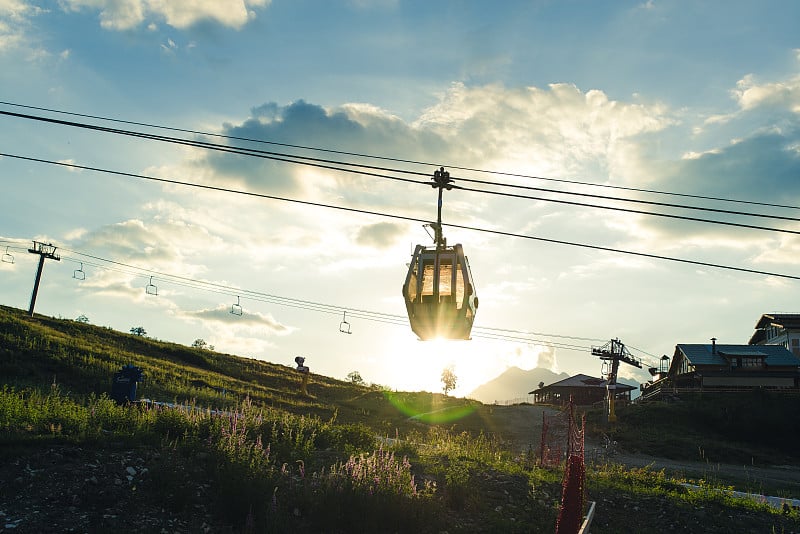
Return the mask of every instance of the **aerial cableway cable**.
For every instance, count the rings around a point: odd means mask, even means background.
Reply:
[[[459,186],[455,186],[452,188],[466,191],[508,197],[549,202],[567,205],[596,208],[628,213],[682,220],[750,229],[776,232],[800,235],[800,231],[781,228],[770,227],[710,219],[706,219],[681,215],[645,211],[619,207],[615,206],[607,206],[592,204],[588,204],[572,201],[557,199],[537,197],[463,187]],[[800,219],[794,218],[773,216],[761,214],[737,213],[739,215],[747,215],[757,217],[765,217],[782,219],[796,222],[800,222]],[[724,213],[734,213],[723,210],[708,210]]]
[[[505,197],[548,202],[651,216],[750,229],[800,235],[800,231],[710,219],[624,208],[616,206],[608,206],[557,199],[524,195],[495,191],[454,186],[454,188],[469,192]],[[370,172],[358,169],[343,168],[321,163],[322,160],[311,158],[312,161],[290,159],[295,156],[284,157],[262,154],[246,149],[216,145],[209,145],[205,143],[186,140],[178,140],[174,142],[183,145],[210,149],[220,152],[258,157],[271,160],[292,163],[367,176],[423,185],[428,185],[428,182]],[[692,209],[747,216],[769,218],[796,222],[800,222],[800,219],[789,217],[697,207],[672,205],[686,209]],[[45,162],[51,162],[48,160],[26,157],[0,152],[0,156],[4,156],[32,161]],[[343,165],[354,165],[358,167],[364,167],[357,164],[334,162]],[[75,165],[79,168],[89,168]]]
[[[411,164],[429,167],[440,167],[441,162],[437,163],[339,150],[295,144],[188,129],[120,119],[89,114],[85,114],[8,102],[0,100],[0,105],[4,105],[102,121],[117,123],[223,139],[242,141],[303,150],[350,156],[360,158]],[[608,184],[556,178],[461,166],[450,164],[444,164],[446,168],[478,173],[560,183],[659,195],[751,205],[798,210],[800,206],[778,204],[758,201],[673,192]]]
[[[318,158],[213,143],[197,140],[191,140],[75,122],[10,112],[0,111],[0,115],[4,115],[62,125],[204,149],[231,154],[248,156],[275,161],[298,164],[377,178],[420,184],[427,184],[427,182],[383,174],[374,171],[388,172],[427,177],[429,173]],[[800,222],[800,218],[706,207],[615,197],[578,192],[557,190],[463,178],[457,179],[464,182],[501,187],[531,190],[556,194],[595,198],[620,202],[625,202],[730,215],[754,217],[795,222]],[[800,234],[799,231],[694,217],[632,209],[542,197],[535,197],[499,191],[461,187],[458,187],[463,190],[477,193],[586,207],[713,224],[794,234]]]
[[[77,169],[87,170],[126,177],[229,193],[330,209],[419,223],[428,224],[428,220],[408,216],[302,200],[214,186],[131,173],[81,165],[66,162],[49,160],[5,153],[0,153],[1,156]],[[522,234],[492,229],[481,228],[472,226],[448,223],[448,227],[549,243],[654,259],[686,264],[775,277],[796,280],[800,280],[800,276],[727,265],[649,253],[639,252],[616,248]]]
[[[510,188],[537,191],[551,193],[632,203],[655,206],[692,210],[730,215],[736,215],[799,222],[800,218],[768,214],[729,210],[699,206],[695,206],[620,197],[615,197],[571,191],[563,191],[545,188],[512,184],[508,184],[465,178],[461,177],[456,179],[461,182],[474,183],[483,185],[500,186]],[[617,209],[612,207],[569,202],[543,198],[531,197],[506,193],[498,193],[507,196],[536,200],[565,203],[604,209]],[[461,187],[456,187],[464,190],[492,194],[499,194],[491,191],[479,190]],[[620,209],[618,210],[651,215],[663,215],[658,213]],[[702,219],[696,219],[705,222],[710,222]]]

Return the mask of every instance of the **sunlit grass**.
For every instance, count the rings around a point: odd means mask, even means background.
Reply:
[[[158,453],[141,493],[174,513],[192,512],[192,500],[184,488],[206,488],[203,498],[212,502],[216,516],[234,531],[271,532],[329,532],[334,524],[340,532],[553,532],[561,488],[561,470],[537,467],[534,446],[522,455],[487,430],[503,430],[492,425],[491,407],[438,394],[385,392],[314,375],[310,387],[314,398],[298,395],[296,378],[290,368],[142,339],[101,328],[48,319],[30,320],[0,307],[0,369],[9,380],[0,389],[0,434],[8,452],[33,443],[70,441],[86,446],[145,448]],[[588,498],[598,501],[603,512],[591,532],[650,531],[649,508],[676,512],[667,519],[686,532],[696,527],[699,509],[721,531],[742,531],[727,512],[745,511],[765,531],[800,531],[796,510],[784,514],[753,502],[743,502],[724,492],[731,485],[712,476],[694,480],[661,471],[625,468],[612,464],[589,467]],[[121,364],[133,361],[146,368],[145,395],[178,402],[174,408],[161,405],[119,406],[106,396],[111,375]],[[226,394],[199,384],[198,380],[225,390]],[[686,482],[700,486],[698,491],[683,486]]]

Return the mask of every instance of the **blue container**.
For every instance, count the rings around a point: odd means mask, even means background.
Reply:
[[[144,375],[142,369],[133,365],[129,364],[122,367],[121,370],[115,373],[112,382],[112,386],[111,397],[119,404],[127,404],[136,400],[137,383],[144,381]]]

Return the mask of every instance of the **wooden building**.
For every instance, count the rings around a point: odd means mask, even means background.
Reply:
[[[534,395],[534,403],[561,405],[566,404],[571,397],[576,405],[591,405],[606,400],[608,382],[601,378],[597,378],[582,374],[579,374],[548,385],[543,385],[529,394]],[[617,383],[615,389],[616,393],[615,400],[623,404],[631,401],[631,391],[636,388],[627,384]]]

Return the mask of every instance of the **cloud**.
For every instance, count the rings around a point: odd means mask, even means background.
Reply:
[[[541,350],[538,354],[538,358],[536,367],[549,370],[555,373],[560,373],[557,361],[555,348],[545,346],[543,347],[536,347]]]
[[[762,84],[758,84],[753,75],[748,75],[737,82],[737,87],[731,92],[734,98],[743,110],[752,110],[759,107],[776,107],[782,109],[787,109],[795,113],[800,113],[800,74],[782,81]]]
[[[158,216],[146,222],[139,219],[132,219],[99,228],[82,236],[75,246],[84,249],[98,252],[127,263],[132,263],[139,267],[152,270],[157,270],[189,276],[197,275],[203,268],[196,266],[192,266],[184,260],[188,252],[207,247],[208,242],[213,240],[205,228],[189,224],[178,219],[164,219]],[[176,247],[174,243],[181,243],[181,247]]]
[[[76,12],[84,10],[99,11],[100,24],[104,29],[121,31],[132,29],[144,23],[151,28],[153,24],[150,19],[162,20],[168,25],[177,29],[186,29],[204,21],[211,21],[230,28],[239,29],[256,16],[256,8],[263,9],[269,5],[270,0],[184,0],[180,1],[166,0],[63,0],[62,5],[65,10]]]
[[[252,108],[250,117],[240,123],[224,123],[222,134],[239,138],[330,149],[338,153],[314,152],[281,146],[253,145],[257,149],[342,161],[355,159],[347,153],[401,157],[406,160],[451,162],[459,165],[558,176],[615,174],[627,180],[632,173],[629,161],[637,136],[661,131],[676,122],[663,105],[611,101],[601,90],[583,92],[573,85],[556,84],[544,89],[533,87],[509,89],[494,85],[470,87],[455,83],[441,98],[439,103],[426,110],[417,121],[407,122],[375,106],[353,103],[329,109],[300,100],[282,106],[272,101]],[[195,170],[207,174],[206,180],[216,185],[225,184],[278,195],[303,195],[307,199],[336,199],[349,207],[394,208],[403,214],[430,220],[433,201],[408,202],[422,190],[417,186],[389,182],[376,178],[237,155],[216,153],[202,156],[192,165]],[[483,215],[497,202],[484,196],[452,194],[447,202],[447,216],[466,224],[490,224]],[[358,159],[364,163],[388,167],[399,166],[389,162]],[[525,217],[525,209],[504,211],[509,217]],[[436,165],[419,171],[432,173]],[[427,181],[425,174],[417,179]]]
[[[433,159],[433,154],[447,154],[448,145],[436,134],[416,129],[399,119],[373,106],[351,104],[331,109],[299,100],[284,106],[269,102],[253,108],[249,118],[239,124],[225,123],[221,134],[244,139],[254,139],[278,144],[255,144],[237,141],[237,145],[276,153],[265,156],[285,159],[287,154],[315,158],[319,160],[353,161],[375,165],[375,160],[366,160],[351,155],[283,146],[281,144],[315,147],[355,154],[386,155],[402,154],[408,158]],[[336,204],[372,208],[409,203],[402,201],[409,186],[399,182],[392,183],[395,193],[386,194],[386,189],[375,187],[376,180],[391,182],[374,177],[320,168],[331,164],[324,161],[309,162],[318,166],[300,165],[270,159],[230,154],[212,153],[199,158],[191,167],[206,175],[207,182],[244,188],[249,191],[284,196],[302,197],[306,200],[338,200]]]
[[[279,322],[270,314],[248,311],[240,315],[231,314],[231,306],[221,305],[213,308],[189,311],[181,311],[177,315],[186,319],[197,319],[211,324],[210,329],[222,326],[236,330],[243,330],[263,332],[276,335],[285,335],[290,333],[293,329]]]
[[[800,183],[796,178],[800,173],[800,76],[790,74],[781,80],[758,83],[753,75],[742,78],[731,92],[740,109],[733,113],[698,118],[694,126],[690,115],[684,115],[685,124],[675,130],[689,129],[697,137],[687,139],[692,150],[686,150],[680,158],[670,159],[644,153],[644,145],[630,153],[642,179],[632,184],[652,189],[709,197],[692,199],[674,197],[654,199],[682,204],[735,211],[793,217],[798,216],[791,210],[757,203],[797,206],[800,201]],[[619,216],[608,219],[628,222],[629,244],[638,242],[637,249],[645,251],[678,251],[683,258],[687,252],[704,254],[716,263],[732,262],[787,263],[793,256],[777,251],[786,249],[792,241],[785,234],[702,223],[641,216]],[[732,221],[744,224],[799,230],[795,221],[717,214],[710,212],[645,208],[649,211],[669,212],[694,217]],[[712,201],[711,197],[744,201],[735,203]]]
[[[628,140],[638,135],[660,131],[675,123],[665,106],[658,104],[647,105],[610,100],[601,90],[590,90],[585,93],[572,84],[551,84],[545,89],[534,87],[508,88],[498,85],[467,87],[462,84],[453,84],[440,101],[425,112],[415,124],[419,128],[431,129],[457,145],[456,152],[469,164],[480,164],[495,168],[509,168],[517,170],[532,170],[543,175],[560,176],[582,174],[598,166],[607,170],[623,159]]]
[[[688,158],[662,165],[660,169],[652,169],[659,177],[659,182],[669,185],[670,190],[713,196],[746,200],[759,200],[795,204],[800,198],[800,181],[796,180],[800,172],[800,155],[796,149],[800,140],[800,128],[788,126],[781,129],[770,128],[756,132],[749,136],[735,141],[726,146],[714,148]],[[747,211],[763,211],[763,208],[749,207]]]
[[[398,239],[402,235],[406,233],[406,226],[388,222],[373,224],[361,227],[358,232],[355,239],[357,244],[380,249],[390,248]]]
[[[174,53],[174,52],[178,47],[176,43],[171,39],[167,39],[167,42],[160,45],[163,52],[170,54]]]
[[[29,4],[23,0],[0,0],[0,53],[21,47],[22,46],[29,45],[27,33],[30,28],[30,20],[34,17],[46,13],[46,10]],[[41,50],[33,48],[32,51],[35,55],[42,54]]]

